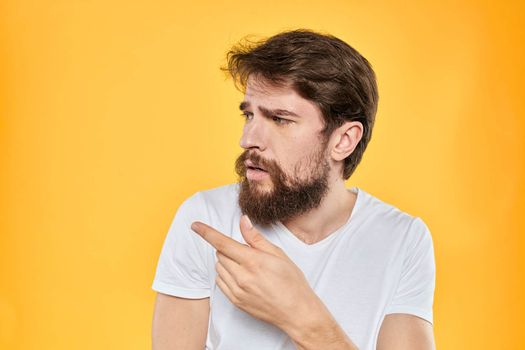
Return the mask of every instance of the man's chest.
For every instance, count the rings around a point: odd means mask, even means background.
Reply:
[[[355,343],[364,345],[370,343],[370,338],[376,334],[382,320],[382,313],[388,301],[390,287],[387,276],[390,272],[384,264],[372,264],[359,265],[363,262],[350,260],[344,265],[324,260],[324,268],[312,266],[298,266],[302,268],[311,287],[327,307],[338,323]],[[288,335],[272,324],[259,320],[235,306],[225,295],[218,286],[214,285],[212,292],[208,341],[211,349],[260,349],[291,350],[296,349]]]

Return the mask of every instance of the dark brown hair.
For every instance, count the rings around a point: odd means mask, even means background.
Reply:
[[[329,34],[322,34],[305,28],[282,32],[264,40],[251,40],[247,38],[235,45],[227,54],[227,65],[220,68],[232,77],[237,88],[245,93],[247,78],[252,74],[262,78],[277,86],[290,86],[301,96],[316,103],[323,114],[325,124],[322,135],[326,141],[333,131],[347,121],[359,121],[363,126],[363,136],[352,153],[345,159],[342,177],[345,180],[349,178],[359,163],[371,137],[378,103],[378,94],[375,74],[369,62],[347,43]]]

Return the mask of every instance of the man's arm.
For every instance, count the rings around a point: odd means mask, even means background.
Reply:
[[[205,348],[206,337],[208,329],[209,307],[209,298],[197,299],[192,299],[180,298],[160,293],[157,294],[154,311],[152,327],[152,350],[201,350]]]
[[[435,345],[432,324],[425,320],[414,315],[399,313],[387,314],[380,328],[377,345],[377,350],[435,350]]]
[[[358,350],[357,346],[355,345],[333,317],[319,298],[317,304],[308,306],[308,311],[302,314],[298,313],[298,317],[295,318],[295,325],[289,324],[282,328],[290,337],[298,350],[313,350],[317,349],[332,350]]]

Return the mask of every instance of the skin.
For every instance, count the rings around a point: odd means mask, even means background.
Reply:
[[[208,331],[208,322],[210,309],[209,302],[209,298],[195,299],[180,298],[157,292],[152,323],[152,350],[179,349],[191,350],[196,349],[200,350],[204,349]]]
[[[249,77],[244,100],[250,105],[245,112],[250,116],[245,124],[239,145],[244,149],[255,152],[265,159],[276,161],[287,176],[305,181],[312,171],[309,161],[318,150],[319,134],[324,125],[321,111],[314,103],[301,97],[293,89],[271,86],[260,80]],[[287,220],[283,220],[283,224],[300,239],[309,245],[318,242],[343,225],[349,218],[357,196],[346,189],[345,183],[341,176],[343,161],[355,148],[362,136],[363,128],[361,122],[347,122],[333,132],[327,144],[327,156],[331,170],[328,176],[329,190],[318,207],[310,211]],[[269,109],[283,109],[291,111],[299,116],[268,117],[259,111],[259,106]],[[262,191],[272,191],[272,181],[268,178],[254,184]]]
[[[246,215],[242,216],[239,229],[248,245],[241,244],[202,222],[194,222],[191,228],[217,250],[216,283],[233,304],[255,317],[275,325],[288,334],[298,349],[357,349],[309,285],[303,273],[281,249],[270,242],[254,228]],[[241,140],[241,147],[255,151],[265,159],[277,161],[283,171],[291,176],[306,177],[309,173],[302,162],[313,153],[318,142],[318,133],[323,127],[322,114],[314,103],[304,99],[291,89],[266,85],[250,77],[244,100],[249,102],[249,113]],[[354,150],[362,135],[362,124],[358,122],[347,122],[333,132],[329,140],[326,154],[331,167],[329,175],[329,190],[317,208],[282,222],[290,231],[305,243],[310,244],[318,242],[343,225],[348,219],[355,203],[355,194],[347,190],[340,174],[344,159]],[[429,350],[435,348],[431,323],[412,315],[400,314],[386,315],[381,327],[377,346],[379,350],[414,349]],[[290,117],[266,116],[259,112],[259,105],[268,109],[286,109],[294,112],[301,117]],[[272,180],[268,178],[255,183],[261,191],[272,191]],[[294,172],[302,167],[302,171]]]
[[[278,221],[285,222],[289,219],[300,215],[318,207],[328,190],[328,175],[330,168],[325,156],[326,148],[326,137],[323,137],[319,144],[317,152],[305,161],[310,165],[305,168],[310,169],[310,176],[307,181],[288,176],[281,168],[276,161],[269,161],[261,157],[256,150],[246,149],[237,159],[235,163],[235,169],[239,179],[239,189],[238,204],[243,214],[249,215],[251,221],[261,227],[274,224]],[[265,180],[271,182],[271,191],[261,189],[261,178],[253,178],[250,168],[254,166],[265,170],[257,173],[270,178]]]
[[[243,214],[240,225],[241,232],[248,245],[244,245],[201,222],[194,222],[191,227],[198,234],[217,249],[217,272],[216,283],[232,303],[244,311],[259,319],[271,323],[280,328],[289,335],[299,349],[349,349],[353,350],[357,348],[340,327],[309,285],[303,273],[287,256],[281,249],[267,240],[253,227],[247,216]]]

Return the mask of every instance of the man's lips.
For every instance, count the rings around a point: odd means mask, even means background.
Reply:
[[[250,160],[246,160],[245,163],[246,168],[250,169],[254,169],[264,171],[266,172],[266,169],[263,168],[257,164],[254,163]]]

